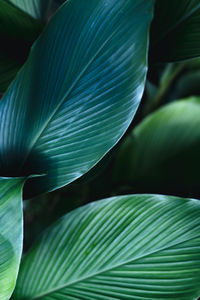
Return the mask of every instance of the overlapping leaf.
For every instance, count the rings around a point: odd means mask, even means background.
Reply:
[[[200,56],[200,4],[199,0],[156,0],[155,9],[155,16],[154,20],[152,24],[151,35],[151,47],[150,56],[153,61],[173,61],[182,60],[195,57]]]
[[[200,294],[199,282],[200,278],[200,201],[157,195],[130,195],[99,201],[78,209],[66,215],[48,229],[36,243],[22,262],[17,284],[13,299],[17,300],[24,299],[32,299],[47,300],[51,299],[64,300],[70,300],[74,299],[89,300],[132,299],[136,300],[147,299],[169,299],[190,300],[197,299]]]
[[[22,10],[30,15],[34,18],[40,20],[44,20],[48,13],[52,0],[27,0],[6,0]]]
[[[0,54],[0,92],[4,92],[12,80],[16,75],[19,69],[26,59],[30,49],[30,47],[33,42],[39,35],[43,27],[41,23],[35,20],[30,16],[3,0],[0,0],[0,37],[1,41]]]
[[[200,141],[200,133],[199,129],[200,123],[200,98],[190,98],[185,100],[180,100],[166,106],[151,115],[142,121],[135,129],[130,137],[129,136],[122,146],[118,156],[115,169],[113,173],[114,181],[129,184],[130,182],[134,189],[142,189],[146,192],[154,192],[186,194],[196,194],[199,190],[199,184],[200,178],[199,173],[200,163],[199,159]]]
[[[46,174],[46,176],[33,180],[24,190],[32,195],[56,189],[63,186],[81,176],[97,163],[116,143],[124,133],[132,120],[140,101],[143,91],[147,67],[148,34],[149,26],[152,16],[153,1],[113,0],[74,0],[67,1],[51,20],[46,29],[34,46],[27,62],[5,95],[0,104],[0,116],[1,120],[0,135],[0,161],[2,173],[5,168],[10,176],[36,174]]]
[[[21,178],[2,178],[1,176],[0,181],[0,300],[9,300],[14,289],[19,268],[22,250],[23,234],[23,227],[22,194],[22,188],[24,180]]]

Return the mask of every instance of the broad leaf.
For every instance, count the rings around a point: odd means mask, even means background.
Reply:
[[[73,181],[88,171],[117,143],[128,127],[136,111],[143,93],[147,67],[148,34],[149,26],[152,16],[153,1],[139,0],[73,0],[65,3],[54,16],[32,49],[29,59],[8,90],[0,104],[1,125],[0,130],[0,159],[2,173],[5,169],[9,175],[22,174],[46,174],[46,176],[31,180],[25,189],[26,196],[48,191],[61,187]]]
[[[0,37],[1,41],[0,56],[0,92],[4,92],[12,80],[16,75],[19,69],[25,61],[28,55],[31,46],[33,42],[39,35],[43,27],[41,23],[33,19],[33,18],[17,8],[3,0],[0,0]]]
[[[199,0],[156,0],[155,9],[155,16],[154,20],[152,24],[151,33],[151,47],[150,56],[153,61],[173,61],[182,60],[195,57],[200,56],[200,4]]]
[[[5,300],[9,299],[14,289],[19,268],[20,261],[22,252],[23,232],[23,221],[22,198],[22,188],[24,181],[22,178],[2,178],[1,176],[0,181],[0,300]]]
[[[30,15],[34,18],[36,19],[43,20],[46,18],[49,11],[52,0],[12,0],[6,0],[22,10]]]
[[[199,174],[200,164],[199,156],[200,144],[200,98],[190,98],[186,100],[179,100],[160,109],[142,121],[134,130],[132,134],[125,141],[121,147],[113,174],[115,183],[121,183],[131,184],[134,190],[138,192],[142,190],[146,192],[167,193],[190,195],[196,195],[200,196],[199,191],[199,184],[200,178]]]
[[[85,300],[132,299],[137,300],[146,299],[171,299],[188,300],[197,299],[200,294],[199,282],[200,278],[200,201],[157,195],[130,195],[99,201],[77,209],[62,218],[47,230],[23,259],[13,299],[66,300],[78,299]]]

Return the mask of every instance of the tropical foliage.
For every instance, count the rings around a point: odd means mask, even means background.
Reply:
[[[199,183],[200,117],[200,45],[200,5],[198,0],[21,0],[0,0],[0,92],[2,96],[0,106],[0,300],[92,300],[131,299],[135,300],[160,299],[197,300],[200,295],[200,201]]]

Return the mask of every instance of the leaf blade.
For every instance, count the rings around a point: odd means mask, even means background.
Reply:
[[[9,299],[14,289],[19,268],[20,261],[22,253],[23,235],[23,220],[22,197],[22,188],[24,183],[24,179],[20,178],[4,178],[0,177],[0,193],[1,197],[0,206],[0,284],[1,288],[0,299],[3,300]]]
[[[35,19],[40,20],[44,20],[48,13],[52,0],[48,0],[44,1],[40,0],[28,0],[30,1],[22,0],[6,0],[30,15]]]
[[[200,274],[200,261],[199,250],[200,246],[199,223],[200,206],[198,200],[193,200],[157,195],[129,195],[103,200],[75,210],[62,218],[53,226],[48,229],[23,260],[15,292],[14,299],[38,299],[45,300],[53,298],[60,299],[159,299],[167,298],[174,299],[194,299],[200,292],[197,284]]]
[[[156,61],[169,62],[183,60],[192,58],[200,56],[200,50],[199,45],[200,33],[199,29],[200,19],[200,6],[198,0],[187,1],[189,0],[173,1],[163,1],[157,0],[155,6],[155,18],[152,24],[151,33],[151,49],[150,54],[152,61]]]
[[[11,5],[5,1],[1,0],[0,3],[0,22],[1,20],[0,29],[1,46],[0,55],[0,92],[4,92],[19,70],[25,61],[28,55],[31,46],[33,42],[38,36],[43,28],[43,24],[33,19],[33,18],[17,8]]]
[[[139,104],[143,91],[147,68],[148,31],[152,13],[152,1],[110,1],[106,0],[105,2],[93,0],[89,2],[75,0],[66,2],[54,16],[45,31],[34,46],[29,59],[1,102],[1,116],[7,115],[7,122],[1,124],[0,134],[2,138],[1,155],[2,166],[6,164],[6,170],[13,176],[12,165],[16,165],[29,174],[49,174],[43,178],[32,179],[29,185],[25,186],[25,192],[37,193],[49,191],[63,186],[81,176],[97,163],[118,141],[129,125]],[[17,126],[8,121],[10,110],[18,121]],[[131,29],[142,17],[144,21],[137,31]],[[9,129],[11,134],[9,142],[6,136]],[[12,157],[13,151],[16,147],[14,156]],[[140,43],[136,42],[138,36]],[[15,90],[15,95],[11,92]]]
[[[113,171],[113,182],[119,184],[119,182],[132,185],[136,191],[144,190],[147,192],[174,194],[184,196],[189,194],[195,197],[199,197],[199,161],[198,157],[200,141],[199,133],[197,129],[200,123],[199,112],[200,114],[200,104],[199,97],[193,97],[176,101],[161,108],[147,117],[135,128],[131,134],[122,145],[115,163],[115,167]]]

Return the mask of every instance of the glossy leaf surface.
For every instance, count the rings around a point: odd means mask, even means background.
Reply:
[[[41,32],[43,25],[22,11],[3,0],[0,0],[0,37],[1,41],[0,54],[0,92],[4,92],[12,80],[16,75],[18,71],[22,65],[25,61],[29,52],[31,45]]]
[[[89,0],[85,1],[73,0],[64,4],[53,17],[43,33],[35,44],[27,62],[5,95],[0,104],[1,125],[0,130],[0,155],[1,173],[6,169],[10,176],[14,176],[17,168],[17,175],[44,174],[49,175],[31,180],[25,189],[26,194],[32,195],[56,189],[71,182],[85,173],[99,161],[117,142],[127,129],[136,111],[143,93],[147,66],[148,34],[152,13],[153,1],[135,0]]]
[[[23,221],[22,198],[22,187],[25,180],[18,178],[0,178],[0,300],[9,300],[14,289],[19,268],[20,261],[22,252],[23,234]]]
[[[52,0],[12,0],[6,0],[11,3],[25,12],[32,16],[33,18],[41,20],[45,19],[48,13]]]
[[[195,57],[200,56],[200,4],[199,0],[156,0],[155,9],[155,16],[154,20],[152,24],[151,33],[151,47],[150,56],[153,61],[173,61],[182,60]]]
[[[200,133],[199,129],[200,123],[200,98],[189,98],[189,99],[177,101],[162,108],[145,119],[138,125],[130,136],[129,136],[121,147],[113,173],[115,182],[119,184],[119,182],[129,184],[135,189],[139,191],[142,189],[146,192],[167,193],[191,195],[196,196],[199,192],[199,182],[200,178],[199,173],[200,163],[199,159],[200,141]]]
[[[197,299],[200,294],[199,282],[200,278],[200,201],[157,195],[131,195],[102,200],[77,209],[63,217],[46,231],[25,257],[22,263],[13,299],[68,300],[89,300],[132,299],[136,300],[147,299],[171,299],[188,300]]]

